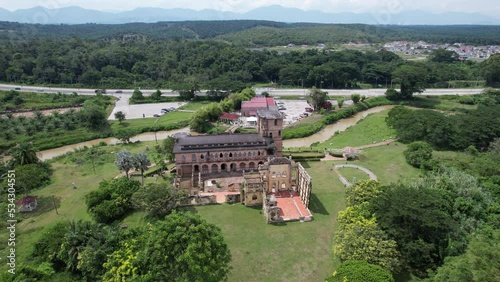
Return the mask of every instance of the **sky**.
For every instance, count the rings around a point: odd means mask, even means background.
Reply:
[[[385,12],[396,14],[402,11],[421,10],[439,13],[451,11],[456,12],[479,13],[491,16],[496,17],[500,14],[500,0],[383,0],[173,0],[93,0],[0,0],[0,7],[11,11],[39,6],[50,8],[58,8],[70,6],[79,6],[84,8],[105,11],[119,11],[132,10],[138,7],[183,8],[198,10],[207,9],[211,9],[223,11],[244,12],[260,7],[272,5],[280,5],[286,7],[292,7],[304,10],[318,10],[331,13],[340,12],[368,12],[372,13]]]

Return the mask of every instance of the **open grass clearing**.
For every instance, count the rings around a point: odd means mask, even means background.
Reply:
[[[335,148],[340,149],[349,146],[354,147],[376,143],[395,137],[395,130],[388,127],[385,121],[389,110],[387,110],[380,112],[371,114],[357,122],[357,124],[348,128],[344,131],[333,135],[330,139],[312,147],[323,148]]]
[[[349,182],[354,183],[357,181],[368,180],[370,179],[368,175],[364,172],[361,170],[354,168],[346,167],[344,168],[338,168],[338,172],[348,180]]]

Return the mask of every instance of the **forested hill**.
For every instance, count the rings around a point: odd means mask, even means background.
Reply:
[[[113,24],[45,25],[35,24],[24,24],[9,22],[0,22],[0,40],[27,40],[35,38],[58,37],[75,37],[91,39],[109,40],[113,39],[122,40],[153,40],[176,39],[218,39],[228,41],[241,46],[266,46],[285,45],[289,43],[301,44],[330,43],[347,43],[352,41],[360,43],[378,43],[396,40],[425,41],[431,43],[450,43],[459,42],[474,45],[500,45],[500,26],[475,26],[471,25],[435,26],[377,26],[361,24],[323,24],[297,23],[289,24],[280,22],[253,20],[231,20],[229,21],[195,21],[173,22]]]

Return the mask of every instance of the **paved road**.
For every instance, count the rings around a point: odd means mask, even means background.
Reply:
[[[96,89],[80,88],[55,88],[49,87],[27,86],[8,84],[0,84],[0,90],[13,90],[18,88],[22,91],[36,92],[55,93],[59,92],[69,94],[75,92],[81,95],[94,95]],[[355,93],[367,96],[384,96],[386,89],[362,89],[354,90],[322,89],[332,96],[349,96],[354,93]],[[481,93],[484,89],[429,89],[419,95],[472,95]],[[260,88],[256,88],[256,92],[259,93],[265,91],[274,96],[306,96],[309,89],[280,89]],[[128,89],[107,89],[107,94],[120,95],[131,95],[134,90]],[[169,89],[161,89],[164,96],[177,96],[178,93]],[[147,96],[157,90],[150,89],[140,89]],[[199,95],[206,95],[206,90],[202,90]],[[115,93],[118,91],[122,91],[122,93]]]

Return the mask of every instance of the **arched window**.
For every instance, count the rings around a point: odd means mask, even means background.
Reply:
[[[283,171],[282,176],[284,179],[287,175],[287,173],[285,172],[284,173]]]
[[[243,156],[246,157],[247,153],[245,152],[243,152]]]
[[[228,157],[228,153],[225,153],[224,156],[225,157],[227,158]]]
[[[219,157],[222,158],[223,158],[223,153],[220,153]]]
[[[278,124],[278,120],[276,118],[274,121],[274,125],[277,126]]]
[[[200,159],[204,159],[204,155],[202,153],[200,156]]]
[[[281,137],[281,131],[278,131],[278,136]]]
[[[196,161],[197,159],[195,154],[192,154],[192,161]]]
[[[258,156],[262,155],[261,154],[260,150],[259,152],[258,150]]]
[[[232,153],[231,153],[229,153],[229,157],[231,157],[232,159],[233,155]]]
[[[183,160],[181,161],[186,162],[186,158],[183,154],[182,159]]]

